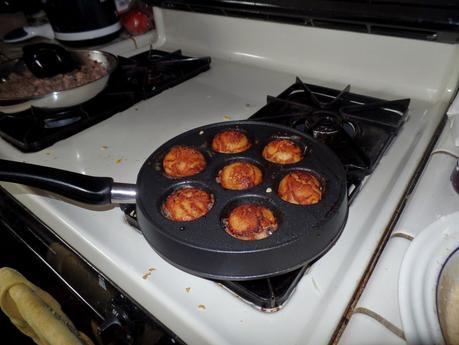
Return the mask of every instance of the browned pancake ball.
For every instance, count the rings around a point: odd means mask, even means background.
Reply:
[[[166,174],[171,177],[176,178],[191,176],[196,174],[204,170],[206,166],[206,162],[204,157],[202,153],[197,150],[190,147],[184,146],[176,146],[171,148],[165,156],[163,160],[163,168]]]
[[[309,205],[318,203],[322,197],[322,187],[318,179],[312,174],[305,171],[295,171],[287,174],[281,181],[278,188],[278,194],[283,200],[293,204],[304,205]]]
[[[175,221],[192,221],[204,216],[209,212],[213,205],[213,197],[207,192],[197,188],[184,187],[174,192],[168,196],[164,205],[163,206],[163,210],[166,217]]]
[[[251,147],[251,143],[248,138],[245,134],[239,131],[235,130],[229,130],[218,133],[213,139],[212,144],[212,149],[217,152],[222,153],[239,153],[247,150]]]
[[[228,216],[226,227],[226,231],[232,236],[242,240],[258,240],[263,239],[271,235],[275,231],[277,230],[278,226],[277,220],[271,210],[263,206],[252,204],[244,204],[233,209]]]
[[[268,143],[264,148],[262,154],[265,159],[271,162],[279,164],[293,164],[298,162],[303,159],[303,155],[300,147],[292,141],[287,139],[277,139]]]
[[[253,164],[245,162],[236,162],[227,165],[219,171],[218,175],[217,180],[223,188],[233,190],[243,190],[251,188],[261,183],[263,176],[261,171],[258,167]]]

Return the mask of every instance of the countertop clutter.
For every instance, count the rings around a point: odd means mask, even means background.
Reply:
[[[403,344],[408,340],[398,304],[400,264],[413,239],[431,223],[457,210],[458,197],[449,180],[456,163],[454,112],[445,116],[457,92],[459,77],[459,46],[454,43],[453,22],[438,24],[423,10],[428,27],[421,27],[419,21],[392,22],[396,10],[403,14],[402,20],[413,17],[412,6],[370,4],[337,2],[333,10],[300,5],[294,11],[283,2],[267,1],[255,4],[239,1],[153,1],[155,30],[146,34],[97,46],[117,56],[118,66],[104,90],[90,101],[73,107],[56,110],[34,108],[0,117],[0,158],[70,171],[87,176],[111,177],[116,183],[110,191],[111,205],[91,205],[17,183],[0,182],[0,230],[9,235],[4,238],[29,252],[46,271],[67,286],[70,294],[90,311],[76,327],[92,338],[117,335],[120,344],[328,344]],[[188,260],[179,250],[176,258],[162,252],[154,236],[164,244],[173,243],[187,247],[194,256],[189,262],[203,262],[213,248],[221,261],[208,263],[226,268],[225,261],[239,252],[266,255],[267,248],[292,260],[300,250],[272,250],[308,237],[307,250],[322,249],[304,265],[296,262],[281,272],[265,274],[262,279],[238,280],[239,276],[201,278],[175,260]],[[131,185],[168,179],[161,159],[167,152],[157,151],[187,131],[193,140],[192,146],[208,160],[211,169],[152,188],[152,210],[136,209]],[[268,238],[255,241],[239,239],[225,232],[225,215],[250,198],[273,210],[279,226]],[[195,223],[181,223],[167,218],[161,203],[182,187],[197,187],[214,196],[216,207]],[[262,171],[263,179],[240,199],[241,191],[223,190],[216,178],[223,165],[247,158]],[[296,169],[315,177],[321,189],[320,200],[310,205],[290,204],[278,194],[280,180]],[[210,145],[217,133],[207,134],[208,125],[218,123],[226,129],[232,123],[252,141],[248,156],[216,152]],[[288,139],[300,147],[302,160],[287,166],[273,166],[263,160],[262,149],[269,140]],[[269,122],[290,127],[285,131],[263,130],[263,136],[233,122],[246,120],[258,124]],[[327,154],[334,155],[340,167],[334,170],[327,166]],[[456,5],[430,6],[440,18],[443,10]],[[321,204],[328,205],[336,217],[323,216]],[[213,246],[190,243],[196,234]],[[377,263],[365,287],[361,283],[373,263]],[[252,279],[262,272],[264,260],[259,261]],[[374,260],[388,236],[390,237],[378,261]],[[368,22],[374,13],[382,13],[375,22]],[[326,224],[332,237],[320,233]],[[345,318],[350,306],[354,306],[350,320]],[[154,221],[145,220],[149,213],[156,214]],[[73,321],[72,310],[64,310]],[[145,180],[144,174],[158,178]],[[142,198],[149,195],[141,188]]]

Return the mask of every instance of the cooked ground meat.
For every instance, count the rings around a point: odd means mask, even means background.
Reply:
[[[10,99],[25,98],[41,96],[57,91],[61,91],[77,87],[99,79],[107,74],[106,68],[100,63],[94,60],[89,63],[82,66],[78,69],[66,74],[59,74],[53,77],[40,79],[35,77],[29,70],[23,74],[11,73],[5,82],[0,84],[0,98],[5,99]]]

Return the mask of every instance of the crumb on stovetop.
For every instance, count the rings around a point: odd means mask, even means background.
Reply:
[[[149,278],[148,277],[152,274],[152,272],[156,270],[156,268],[151,267],[143,274],[142,278],[145,280]]]

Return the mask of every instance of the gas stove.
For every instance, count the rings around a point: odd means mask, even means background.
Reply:
[[[279,123],[303,131],[331,148],[342,162],[345,168],[348,187],[349,205],[357,194],[365,177],[371,174],[385,151],[405,121],[410,99],[388,101],[350,93],[350,85],[341,91],[304,83],[297,77],[295,82],[277,97],[267,96],[268,103],[249,118],[252,120]],[[269,278],[245,281],[217,281],[243,300],[263,311],[271,312],[280,310],[292,294],[301,278],[313,264],[309,264],[288,273]],[[139,230],[135,205],[121,205],[129,224]]]
[[[189,129],[215,122],[271,116],[294,115],[295,125],[324,141],[342,148],[340,140],[357,139],[356,133],[371,133],[370,125],[385,130],[374,151],[364,145],[355,156],[345,156],[349,171],[356,178],[353,197],[346,226],[339,240],[325,255],[298,274],[297,282],[280,310],[273,313],[264,313],[245,302],[220,282],[199,278],[179,270],[162,259],[130,225],[118,207],[100,208],[69,202],[52,194],[10,183],[0,185],[123,292],[185,342],[191,344],[251,344],[256,343],[323,344],[333,341],[335,332],[404,194],[457,88],[459,51],[455,45],[425,41],[279,23],[267,21],[155,8],[156,30],[153,49],[172,52],[180,49],[188,56],[212,56],[212,68],[147,100],[143,100],[103,121],[38,152],[24,154],[9,144],[0,146],[0,157],[49,166],[97,176],[110,176],[121,182],[135,182],[140,167],[152,151],[171,138]],[[128,52],[127,57],[149,51],[149,46]],[[329,134],[337,130],[342,133],[335,142]],[[389,114],[390,122],[380,121],[380,113]],[[327,126],[315,126],[315,120],[324,118]],[[302,98],[308,98],[308,104],[297,105]],[[353,89],[341,93],[349,83]],[[266,95],[279,95],[267,101]],[[303,83],[294,82],[297,75]],[[306,114],[312,114],[311,120],[306,120]]]

